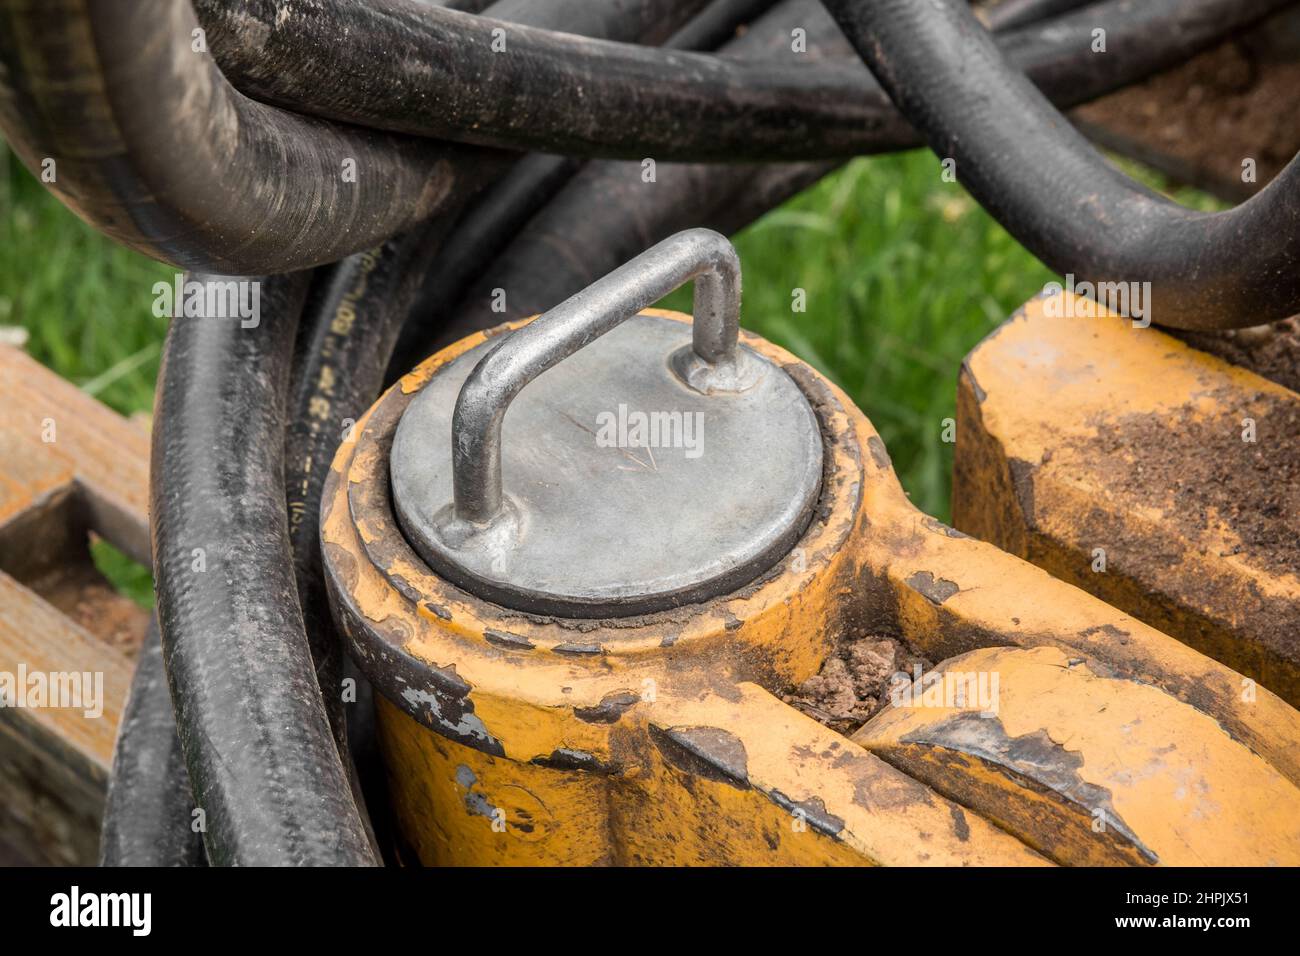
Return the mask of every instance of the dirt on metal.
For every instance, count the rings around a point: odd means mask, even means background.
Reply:
[[[783,700],[824,725],[847,735],[852,734],[888,703],[892,677],[901,671],[911,677],[917,664],[926,672],[932,668],[931,662],[919,656],[904,642],[895,638],[873,634],[855,634],[843,640],[833,655],[827,659],[819,673],[783,695]]]
[[[1190,346],[1247,369],[1295,392],[1300,392],[1300,317],[1294,317],[1271,325],[1224,331],[1171,331],[1170,333]]]
[[[132,660],[137,656],[149,621],[149,614],[123,595],[88,561],[71,561],[52,567],[39,577],[27,583],[31,590],[82,628]]]
[[[1243,553],[1272,573],[1300,575],[1300,411],[1270,394],[1259,392],[1235,397],[1247,400],[1236,415],[1205,419],[1186,412],[1176,415],[1129,415],[1099,428],[1097,465],[1116,486],[1149,489],[1152,505],[1160,507],[1165,517],[1194,540],[1208,530],[1223,528],[1238,541],[1224,556]],[[1254,440],[1250,442],[1246,419],[1254,423]]]

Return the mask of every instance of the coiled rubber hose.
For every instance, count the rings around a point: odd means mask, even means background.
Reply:
[[[138,657],[130,691],[119,726],[101,833],[100,862],[102,866],[192,866],[205,862],[202,838],[192,826],[192,799],[164,667],[157,620],[153,617]]]
[[[1085,5],[1089,0],[1001,0],[992,6],[984,9],[980,15],[982,20],[989,29],[1011,29],[1052,18]]]
[[[361,6],[344,0],[319,0],[308,7],[284,3],[230,4],[225,0],[195,0],[225,72],[242,91],[293,110],[360,125],[489,146],[601,157],[709,161],[845,158],[916,141],[879,86],[859,64],[811,63],[788,37],[783,54],[758,62],[582,38],[424,6],[409,0],[374,0]],[[1053,86],[1066,106],[1184,59],[1189,42],[1209,43],[1256,9],[1280,7],[1286,0],[1147,0],[1110,0],[1010,43],[1007,50],[1017,69]],[[1107,31],[1114,55],[1088,58],[1094,28]],[[1071,83],[1052,83],[1062,61],[1071,68]]]
[[[451,307],[444,305],[440,322],[430,324],[418,344],[407,334],[410,351],[399,357],[392,374],[435,349],[472,332],[544,311],[674,232],[700,224],[729,234],[830,171],[836,163],[769,164],[763,166],[657,163],[653,186],[644,182],[641,163],[601,160],[590,162],[505,245]],[[853,50],[817,0],[786,0],[750,24],[745,32],[721,48],[724,56],[757,61],[787,48],[793,27],[805,28],[810,58],[852,58]],[[505,290],[504,311],[498,309],[497,289]]]
[[[639,164],[601,161],[589,164],[527,226],[475,282],[423,350],[427,353],[475,331],[543,312],[657,242],[685,228],[701,225],[719,232],[735,232],[836,168],[837,163],[770,164],[747,170],[699,164],[661,164],[655,189],[647,190],[639,178]],[[502,311],[496,311],[495,289],[506,290]],[[590,215],[595,203],[603,210],[600,218]]]
[[[253,275],[288,271],[327,262],[368,247],[437,213],[459,186],[437,143],[344,127],[265,106],[235,91],[217,68],[187,0],[0,0],[0,129],[26,166],[39,176],[47,158],[55,163],[51,191],[79,216],[120,243],[178,267]]]
[[[417,320],[404,324],[385,381],[394,381],[425,357],[452,307],[484,268],[510,243],[532,216],[541,211],[583,166],[582,159],[561,154],[535,153],[524,157],[466,210],[427,275],[414,309]],[[775,4],[772,0],[715,0],[704,11],[680,28],[665,43],[666,47],[685,49],[707,48],[734,35],[738,28]],[[807,7],[838,35],[838,30],[814,0],[808,0]],[[813,56],[825,48],[817,44]],[[840,38],[845,51],[853,52]]]
[[[298,594],[320,686],[340,757],[347,771],[351,763],[344,740],[341,687],[342,662],[322,586],[317,526],[321,482],[349,421],[358,418],[380,390],[383,369],[395,337],[450,222],[444,216],[321,272],[312,290],[308,311],[298,329],[289,387],[290,427],[286,435],[285,485],[290,518],[289,535]],[[599,0],[588,4],[575,26],[615,30],[616,35],[637,35],[638,18],[610,16],[621,6],[614,0]],[[474,151],[464,151],[468,169],[459,177],[464,189],[453,198],[457,204],[465,201],[501,168],[497,163],[473,163]],[[176,832],[189,824],[182,809],[156,819],[156,825]],[[692,3],[664,0],[659,3],[670,27],[681,21],[671,6],[688,13]],[[559,0],[530,6],[528,15],[544,20],[565,5]],[[322,771],[308,766],[290,767],[290,773],[307,780]],[[215,733],[199,735],[199,741],[231,735],[230,726],[220,726]],[[249,822],[236,818],[226,825],[242,834]],[[302,734],[304,728],[291,724],[280,733]],[[314,759],[325,748],[317,740]],[[286,646],[299,646],[293,635]],[[213,712],[214,721],[225,719]],[[281,831],[290,832],[281,820]]]
[[[955,159],[958,178],[979,202],[1024,245],[1052,269],[1091,283],[1150,283],[1144,315],[1159,325],[1191,329],[1237,328],[1282,319],[1300,311],[1300,156],[1293,160],[1266,188],[1233,210],[1213,214],[1190,211],[1143,188],[1110,166],[998,50],[961,0],[921,3],[911,0],[823,0],[844,31],[902,111],[926,136],[937,155]],[[1266,0],[1234,0],[1239,13],[1262,15],[1280,6]],[[1203,7],[1188,4],[1187,28],[1194,29]]]
[[[663,45],[668,48],[686,50],[712,50],[733,39],[738,28],[754,20],[775,5],[776,0],[715,0],[709,6],[665,41]]]
[[[528,153],[467,208],[424,278],[417,302],[413,303],[411,320],[402,325],[384,380],[386,386],[404,375],[430,353],[431,343],[438,338],[450,308],[480,274],[485,264],[492,261],[533,216],[542,210],[585,164],[583,160],[563,155]]]
[[[354,328],[342,328],[345,317],[360,319],[359,328],[368,328],[370,317],[361,302],[385,301],[396,280],[385,274],[370,282],[372,254],[361,254],[316,271],[310,288],[306,319],[301,323],[290,386],[290,423],[286,436],[285,477],[296,584],[317,677],[344,768],[351,770],[340,685],[343,668],[341,647],[333,630],[320,578],[318,528],[319,485],[338,441],[334,426],[344,418],[341,408],[355,415],[372,400],[364,371],[370,346]],[[202,865],[207,862],[202,841],[193,828],[193,801],[155,626],[137,665],[127,709],[119,729],[102,826],[101,864],[108,866]],[[328,402],[335,421],[322,420],[322,401]],[[353,774],[353,790],[361,806],[360,788]],[[490,175],[491,165],[476,170],[478,177]],[[361,314],[343,312],[353,302]],[[365,688],[358,688],[358,700],[364,703]],[[410,263],[393,263],[397,270]]]
[[[679,28],[709,4],[710,0],[496,0],[489,5],[481,6],[479,12],[492,19],[589,38],[634,42],[653,46],[663,43]]]
[[[451,309],[443,331],[411,347],[403,356],[410,360],[472,331],[545,310],[585,286],[592,279],[681,228],[701,224],[727,233],[741,226],[833,168],[825,164],[801,164],[760,169],[659,163],[655,189],[646,189],[637,164],[595,160],[516,236]],[[1208,42],[1228,22],[1208,16],[1225,13],[1221,0],[1198,4],[1177,0],[1153,0],[1136,10],[1128,4],[1106,4],[998,38],[1002,49],[1014,50],[1018,62],[1031,64],[1034,77],[1065,104],[1097,96],[1147,70],[1168,65],[1162,57],[1188,54]],[[727,56],[761,58],[787,48],[792,28],[806,27],[809,49],[823,56],[852,55],[852,48],[820,3],[789,0],[755,22],[743,36],[723,49]],[[1121,22],[1126,26],[1109,34],[1111,54],[1101,58],[1090,54],[1093,23]],[[1179,26],[1157,51],[1162,59],[1155,61],[1141,37],[1150,37],[1160,24]],[[897,142],[881,144],[882,148],[902,148],[919,142],[910,128]],[[505,313],[491,310],[495,289],[506,289]],[[1239,9],[1240,16],[1260,16],[1262,8]],[[1057,41],[1062,48],[1048,57],[1042,54]],[[1113,10],[1118,20],[1105,20]],[[1202,13],[1191,18],[1192,6]]]
[[[212,864],[368,864],[375,860],[330,731],[313,669],[293,577],[284,494],[283,459],[286,396],[297,328],[310,274],[299,273],[260,279],[260,321],[255,325],[209,315],[174,318],[165,345],[153,434],[151,472],[151,511],[158,614],[177,721],[195,800],[206,820],[205,845]],[[224,280],[199,276],[199,282]]]
[[[441,9],[429,9],[409,0],[374,0],[362,6],[342,0],[323,0],[306,8],[276,2],[232,7],[225,0],[196,0],[196,10],[211,33],[223,70],[237,86],[264,101],[333,120],[463,142],[584,155],[716,159],[803,157],[810,147],[855,152],[863,130],[874,130],[893,112],[878,88],[870,101],[864,94],[868,77],[858,65],[804,70],[794,60],[756,65],[716,57],[592,39]],[[339,49],[368,67],[363,72],[338,67]],[[250,14],[258,18],[259,30],[237,29]]]
[[[317,272],[299,328],[288,394],[289,417],[285,438],[285,491],[296,589],[314,669],[329,725],[363,823],[378,850],[392,845],[384,808],[387,802],[382,772],[369,744],[371,699],[363,676],[347,665],[342,641],[333,623],[322,571],[319,535],[320,496],[326,474],[339,444],[351,440],[355,423],[374,399],[401,318],[406,315],[428,261],[436,255],[451,219],[441,216],[408,233]],[[364,788],[356,761],[366,763],[372,771],[369,786]],[[371,816],[368,805],[380,811]],[[360,739],[360,752],[352,745]]]
[[[396,236],[375,249],[348,258],[324,276],[301,322],[289,390],[289,414],[285,442],[285,491],[297,591],[317,673],[337,741],[343,741],[342,646],[334,630],[324,584],[319,541],[320,498],[325,477],[339,444],[351,439],[353,426],[378,394],[392,345],[431,260],[435,257],[452,222],[440,218],[421,228],[416,235]]]

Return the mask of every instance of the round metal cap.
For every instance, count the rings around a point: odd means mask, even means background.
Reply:
[[[801,390],[783,370],[745,346],[737,346],[745,372],[741,390],[703,393],[685,381],[682,357],[692,353],[692,326],[668,318],[639,315],[595,339],[520,390],[500,424],[501,500],[498,519],[485,524],[457,521],[453,501],[453,410],[470,373],[501,341],[489,340],[438,370],[405,412],[396,431],[390,462],[395,510],[410,543],[437,572],[478,596],[508,607],[538,613],[583,617],[621,616],[660,610],[725,594],[752,580],[786,554],[806,527],[820,491],[823,449],[817,419]]]

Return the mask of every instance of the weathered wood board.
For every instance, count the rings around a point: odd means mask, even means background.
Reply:
[[[100,817],[117,726],[148,615],[112,588],[95,567],[88,548],[96,534],[142,564],[150,560],[147,510],[149,441],[142,428],[122,418],[16,349],[0,346],[0,694],[0,863],[91,864],[96,858]]]

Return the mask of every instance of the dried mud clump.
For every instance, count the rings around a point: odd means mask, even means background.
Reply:
[[[819,722],[843,734],[851,734],[864,724],[888,702],[892,676],[901,671],[911,675],[917,663],[927,672],[932,666],[929,661],[917,655],[901,640],[877,635],[865,635],[844,640],[834,655],[827,659],[820,672],[783,696],[783,700]]]

